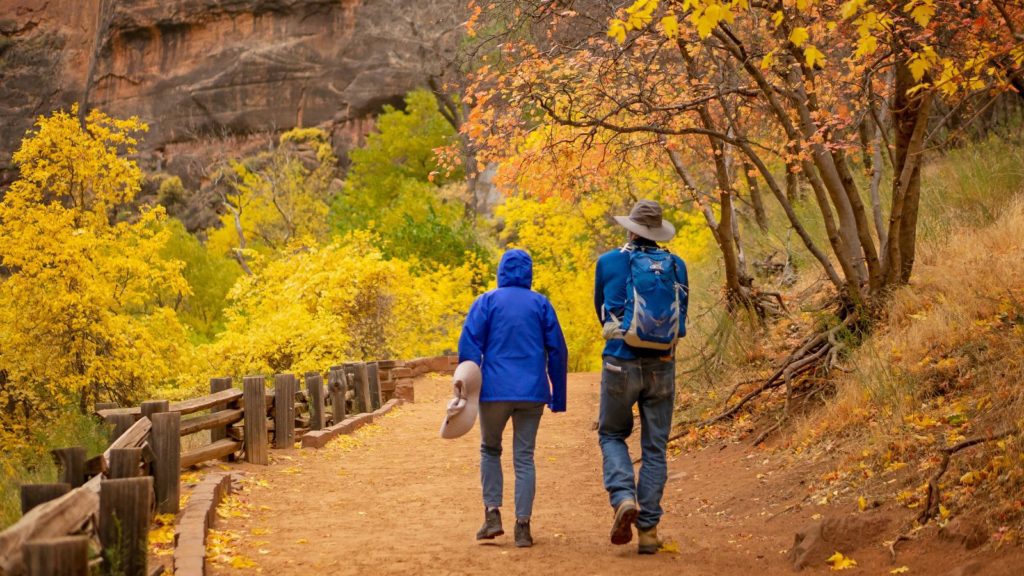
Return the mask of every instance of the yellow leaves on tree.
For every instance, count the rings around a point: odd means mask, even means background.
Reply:
[[[936,10],[934,0],[912,0],[904,6],[904,12],[908,12],[915,21],[922,27],[926,27],[934,16]]]
[[[474,258],[459,268],[440,266],[430,273],[415,273],[410,262],[384,258],[368,233],[353,233],[324,246],[301,243],[291,244],[281,257],[268,262],[258,275],[241,278],[229,295],[226,332],[207,350],[211,370],[230,374],[317,371],[345,359],[407,358],[438,353],[455,348],[464,315],[472,301],[475,279],[482,267]]]
[[[209,232],[209,248],[215,252],[251,257],[250,250],[265,255],[283,247],[294,239],[306,237],[324,241],[328,235],[328,202],[335,190],[337,160],[334,156],[328,137],[322,130],[297,128],[283,134],[274,150],[230,164],[230,169],[219,175],[223,182],[220,188],[223,211],[220,227]]]
[[[625,240],[625,231],[610,219],[609,215],[627,213],[634,197],[662,200],[679,232],[668,248],[686,259],[704,256],[710,248],[711,236],[698,213],[678,209],[681,203],[668,195],[678,188],[670,174],[661,170],[647,157],[634,157],[635,165],[649,167],[624,169],[604,163],[602,158],[625,153],[629,146],[624,142],[587,151],[548,153],[547,142],[565,138],[567,133],[555,127],[538,130],[525,138],[518,149],[518,154],[503,164],[496,181],[507,190],[514,190],[496,210],[496,216],[504,222],[503,240],[530,253],[534,261],[534,289],[549,297],[558,314],[570,353],[570,369],[576,371],[598,369],[603,343],[593,302],[593,275],[597,257],[603,252],[620,246]]]
[[[825,56],[818,48],[812,45],[808,45],[804,50],[805,61],[807,66],[811,68],[821,68],[825,63]]]
[[[29,417],[76,402],[83,411],[99,398],[129,403],[141,399],[148,386],[176,377],[177,359],[187,357],[185,334],[171,306],[189,289],[180,272],[181,263],[160,256],[167,237],[162,209],[133,209],[130,204],[140,187],[141,171],[128,157],[134,151],[136,134],[147,129],[138,119],[118,120],[93,110],[80,125],[77,108],[40,119],[13,157],[20,173],[0,204],[0,262],[7,272],[0,285],[0,375],[0,404],[18,407],[17,414]]]
[[[806,27],[796,27],[791,31],[789,38],[790,40],[795,46],[800,47],[804,44],[809,37],[809,33]]]

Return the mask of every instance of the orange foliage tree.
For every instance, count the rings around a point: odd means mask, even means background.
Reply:
[[[465,130],[483,146],[482,159],[502,160],[509,145],[551,125],[560,126],[545,143],[552,163],[586,150],[615,148],[671,167],[691,199],[701,207],[723,257],[729,302],[763,311],[766,300],[746,269],[735,203],[749,201],[763,226],[762,185],[777,200],[788,222],[841,296],[845,311],[874,305],[887,295],[891,286],[908,281],[914,264],[921,161],[928,142],[931,113],[937,98],[962,109],[977,102],[978,93],[993,97],[1020,85],[1024,51],[1015,25],[1024,15],[1021,9],[1004,2],[922,0],[869,2],[862,0],[794,0],[759,2],[744,0],[638,0],[626,6],[601,1],[547,2],[501,0],[489,3],[469,25],[499,31],[478,39],[480,45],[493,47],[494,58],[478,72],[467,96],[476,103]],[[794,206],[800,195],[799,180],[809,185],[828,247],[821,247]],[[881,178],[884,166],[891,171],[888,206],[882,206]],[[622,158],[610,153],[608,163]],[[745,188],[750,200],[739,198]]]

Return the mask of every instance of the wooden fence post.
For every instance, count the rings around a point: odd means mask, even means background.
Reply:
[[[88,554],[89,548],[89,539],[86,535],[35,540],[26,543],[23,547],[23,552],[27,576],[88,576],[89,572]]]
[[[269,464],[267,423],[266,418],[266,393],[263,376],[246,376],[243,380],[243,400],[245,413],[244,422],[244,448],[247,462],[264,465]]]
[[[318,372],[311,371],[305,374],[305,379],[307,388],[310,413],[309,426],[311,431],[315,431],[323,429],[324,425],[324,393],[322,375]]]
[[[150,433],[150,439],[154,454],[154,478],[155,498],[157,509],[160,513],[177,513],[179,509],[181,458],[181,445],[180,434],[181,414],[177,412],[156,413],[152,417],[152,427]]]
[[[370,412],[369,386],[366,377],[366,372],[362,363],[345,363],[344,369],[348,383],[352,388],[355,396],[354,402],[353,411],[357,413],[361,413]]]
[[[167,412],[169,408],[169,401],[165,400],[154,400],[152,401],[145,401],[140,406],[141,415],[152,420],[152,415],[158,413]]]
[[[346,401],[347,391],[346,376],[343,367],[339,366],[332,366],[328,373],[328,390],[331,401],[332,409],[332,424],[336,425],[345,419],[346,413]]]
[[[232,385],[232,379],[229,377],[210,378],[210,390],[211,394],[230,389]],[[210,431],[210,437],[211,443],[227,438],[227,426],[212,428]],[[218,406],[210,409],[211,413],[227,409],[227,405]]]
[[[115,448],[110,450],[110,456],[107,477],[113,479],[138,477],[142,458],[142,448],[135,447],[133,448]]]
[[[66,483],[45,483],[41,484],[24,484],[20,486],[20,495],[22,515],[39,505],[62,496],[71,490],[71,486]]]
[[[103,573],[108,576],[147,576],[147,542],[150,519],[151,500],[153,488],[153,477],[148,477],[107,480],[103,480],[100,485],[99,533],[103,551]]]
[[[101,410],[118,408],[119,406],[117,402],[98,402],[95,404],[94,411],[98,412]]]
[[[105,422],[112,427],[109,439],[111,443],[118,438],[134,424],[135,418],[130,414],[115,414],[106,417]]]
[[[356,375],[361,398],[361,407],[363,412],[372,412],[373,408],[372,397],[368,375],[367,364],[362,362],[355,365]]]
[[[85,470],[86,452],[84,447],[78,446],[74,447],[51,450],[51,453],[60,470],[59,475],[59,482],[65,483],[69,484],[72,488],[76,488],[82,485],[85,481]]]
[[[275,379],[275,402],[274,407],[275,437],[274,446],[277,449],[290,448],[294,447],[295,398],[297,383],[294,374],[276,374]]]
[[[367,377],[372,411],[381,408],[382,404],[381,391],[380,387],[378,366],[376,362],[369,362],[364,365],[367,373]]]

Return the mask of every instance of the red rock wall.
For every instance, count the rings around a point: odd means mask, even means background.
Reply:
[[[0,183],[11,178],[9,157],[35,116],[83,99],[98,29],[100,46],[92,75],[90,104],[118,116],[137,115],[151,125],[139,160],[148,168],[166,170],[196,183],[211,161],[264,145],[279,132],[298,126],[322,126],[330,132],[341,157],[372,128],[372,118],[384,103],[398,103],[407,91],[424,84],[428,75],[439,73],[452,54],[459,29],[459,0],[104,0],[3,0],[0,4]],[[107,18],[101,17],[101,7],[108,6]]]

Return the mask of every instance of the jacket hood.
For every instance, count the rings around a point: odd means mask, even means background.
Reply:
[[[499,264],[497,277],[498,281],[498,287],[514,287],[531,288],[532,282],[532,260],[528,253],[522,250],[517,249],[513,249],[505,252]]]

